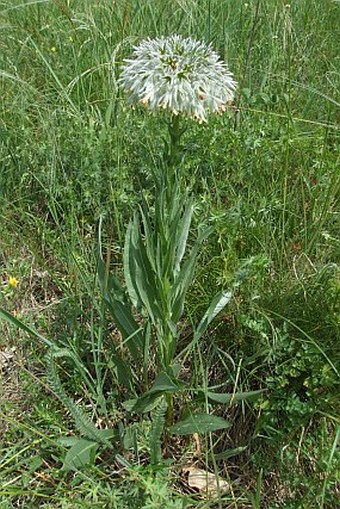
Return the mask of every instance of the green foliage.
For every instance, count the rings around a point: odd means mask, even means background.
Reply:
[[[160,462],[162,458],[161,443],[161,439],[165,424],[165,416],[167,408],[167,403],[163,396],[160,400],[152,418],[152,425],[150,433],[149,443],[150,451],[150,461],[151,465],[156,465]]]
[[[92,440],[109,448],[112,448],[112,444],[96,427],[88,417],[82,410],[79,405],[75,403],[73,399],[66,394],[59,377],[55,360],[64,357],[69,357],[73,360],[77,357],[67,349],[61,350],[62,349],[55,350],[51,349],[46,358],[49,382],[52,389],[60,399],[72,416],[75,422],[76,427],[81,434],[87,438]],[[79,370],[79,362],[76,362],[76,364]]]
[[[266,378],[266,384],[268,391],[259,404],[262,411],[261,423],[271,438],[277,434],[282,436],[295,430],[301,426],[307,426],[311,418],[326,413],[328,408],[335,400],[339,387],[339,374],[320,349],[312,342],[296,339],[284,334],[279,336],[279,345],[275,350],[268,366],[271,372]]]
[[[0,10],[0,273],[0,306],[4,308],[0,325],[1,397],[0,507],[65,508],[181,506],[183,498],[173,494],[186,482],[176,483],[167,466],[159,475],[141,464],[149,458],[150,423],[145,411],[131,412],[121,431],[133,467],[116,466],[111,450],[101,449],[94,465],[81,472],[60,472],[67,451],[58,444],[59,436],[71,433],[69,415],[48,392],[42,362],[50,344],[78,353],[78,367],[68,356],[54,361],[63,391],[75,400],[86,389],[90,409],[82,406],[83,413],[111,428],[128,415],[120,406],[121,400],[146,408],[155,415],[161,392],[154,391],[157,375],[168,375],[164,395],[190,408],[194,405],[212,412],[218,399],[234,426],[209,438],[209,452],[227,451],[248,444],[235,461],[215,458],[223,476],[238,472],[233,497],[219,503],[242,507],[249,504],[251,490],[253,507],[334,509],[338,504],[338,423],[339,319],[339,100],[339,43],[338,32],[339,1],[303,0],[289,4],[276,0],[250,2],[130,0],[126,2],[47,1],[2,0]],[[163,169],[164,119],[127,106],[116,85],[121,61],[141,39],[175,32],[209,42],[224,57],[239,83],[239,95],[231,114],[215,118],[207,126],[189,125],[181,137],[181,185],[192,189],[195,204],[191,219],[192,229],[204,223],[212,227],[208,242],[199,244],[200,255],[184,307],[178,297],[177,352],[182,352],[181,385],[177,373],[165,371],[155,360],[156,341],[151,321],[145,320],[145,306],[137,310],[131,304],[131,292],[121,282],[125,229],[134,211],[139,217],[134,226],[145,247],[146,230],[140,188],[145,189],[145,201],[153,207],[155,173]],[[221,288],[232,288],[238,267],[252,257],[251,275],[234,292],[228,308],[216,316],[197,343],[192,343],[195,328]],[[103,255],[104,311],[95,281],[93,257],[98,220],[102,221]],[[178,447],[166,451],[176,465],[186,461],[191,437],[173,438]],[[196,242],[189,234],[182,269]],[[242,398],[242,393],[255,393],[255,408]],[[7,285],[11,274],[20,280],[17,289]],[[15,348],[15,358],[6,359],[7,346]],[[174,404],[171,412],[174,417],[186,409]],[[206,501],[191,500],[189,505],[208,505]],[[208,442],[201,444],[206,457]],[[232,404],[239,394],[240,405]]]
[[[61,470],[68,471],[73,470],[77,471],[82,468],[93,465],[95,460],[96,453],[98,448],[98,443],[94,442],[84,439],[75,439],[75,442],[67,453],[65,457],[64,464]]]
[[[204,433],[216,431],[222,429],[227,429],[232,425],[224,419],[218,416],[203,414],[195,413],[190,415],[184,419],[171,426],[169,431],[174,434],[183,435],[198,433]]]

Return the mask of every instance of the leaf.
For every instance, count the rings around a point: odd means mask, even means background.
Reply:
[[[133,221],[131,221],[128,226],[126,232],[124,249],[123,254],[123,259],[124,277],[127,288],[132,303],[137,309],[139,306],[139,300],[135,286],[134,280],[135,278],[134,266],[132,258],[133,254],[132,235]]]
[[[179,380],[171,378],[167,373],[162,372],[157,375],[152,387],[147,393],[162,392],[176,392],[184,387],[184,383]]]
[[[192,414],[190,416],[170,427],[169,430],[172,434],[185,435],[196,433],[204,433],[216,431],[222,429],[228,429],[231,425],[230,423],[221,417],[216,416],[208,414]]]
[[[263,389],[252,391],[247,392],[233,393],[215,393],[211,391],[207,391],[199,390],[198,396],[200,400],[202,398],[207,398],[211,401],[222,404],[228,404],[231,402],[239,402],[248,399],[254,399],[266,391]]]
[[[172,312],[172,319],[174,323],[177,323],[183,313],[184,307],[185,297],[193,278],[198,256],[202,243],[210,234],[212,230],[211,228],[205,228],[198,236],[191,251],[182,266],[179,272],[176,276],[175,282],[171,290]]]
[[[124,408],[131,412],[142,413],[148,412],[154,408],[155,404],[159,397],[166,393],[174,393],[184,388],[185,384],[179,380],[173,379],[165,372],[160,372],[157,376],[152,387],[140,397],[137,399],[129,400],[124,403]]]
[[[126,281],[131,298],[136,306],[141,303],[144,305],[153,323],[162,316],[159,307],[160,298],[159,293],[159,282],[156,273],[154,272],[145,247],[139,225],[139,216],[136,214],[132,223],[130,223],[124,254],[125,258],[124,268]],[[134,302],[137,297],[138,303]]]
[[[124,341],[135,361],[137,361],[142,350],[143,341],[141,328],[135,320],[127,303],[123,303],[117,300],[110,298],[106,303],[117,326],[123,337]]]
[[[159,399],[162,393],[158,392],[150,393],[146,393],[139,398],[130,399],[123,402],[123,408],[129,412],[142,413],[147,413],[154,409],[157,405]]]
[[[109,429],[98,429],[98,434],[107,439],[117,439],[119,438],[119,434],[117,429],[113,429],[107,428]]]
[[[62,471],[66,471],[77,470],[94,464],[97,450],[98,450],[98,443],[81,438],[70,448],[65,457],[63,466],[62,467]]]
[[[79,437],[73,436],[67,437],[69,436],[64,436],[66,437],[62,437],[56,441],[64,447],[71,447],[77,443],[79,442]]]
[[[228,291],[229,292],[222,291],[217,294],[213,299],[209,307],[198,326],[195,332],[194,337],[195,342],[199,340],[209,325],[212,321],[217,315],[230,301],[232,297],[232,292]]]
[[[189,205],[186,210],[182,219],[181,230],[180,238],[179,238],[176,256],[175,263],[175,272],[179,272],[180,268],[180,264],[184,255],[188,238],[191,222],[194,208],[191,202]]]
[[[58,443],[64,447],[71,447],[78,443],[80,439],[76,436],[64,436],[57,440]],[[114,429],[98,429],[98,434],[102,435],[103,437],[107,439],[118,438],[118,430]]]
[[[161,440],[162,434],[164,430],[165,424],[165,416],[168,406],[166,401],[164,397],[162,397],[152,417],[152,424],[151,429],[149,435],[149,439],[150,461],[151,465],[156,465],[160,463],[162,456],[162,447]]]
[[[228,449],[218,454],[215,454],[214,457],[216,461],[220,460],[224,460],[232,457],[237,455],[241,453],[247,449],[247,446],[242,446],[232,449]]]
[[[11,314],[5,310],[1,308],[0,309],[0,318],[2,318],[11,324],[27,333],[31,336],[33,336],[37,338],[50,347],[54,345],[53,344],[50,340],[47,339],[35,330],[31,328],[26,325],[21,321],[16,318]]]

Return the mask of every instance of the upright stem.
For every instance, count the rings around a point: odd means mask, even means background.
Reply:
[[[180,119],[179,115],[175,115],[173,114],[169,125],[170,145],[168,160],[168,165],[173,166],[179,162],[180,148],[180,139],[182,132],[180,128]]]
[[[177,175],[176,168],[179,164],[181,160],[181,146],[180,141],[183,131],[180,126],[180,116],[172,114],[170,122],[168,126],[169,136],[170,137],[169,144],[165,159],[166,163],[166,167],[165,184],[167,191],[166,195],[168,205],[172,201],[177,182],[176,183]]]

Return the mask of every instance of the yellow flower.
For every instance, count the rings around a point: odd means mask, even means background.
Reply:
[[[17,287],[19,283],[18,279],[13,276],[11,276],[9,277],[9,281],[8,283],[11,288],[15,288]]]

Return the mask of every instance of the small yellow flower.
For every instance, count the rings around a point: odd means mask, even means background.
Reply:
[[[9,277],[9,281],[8,283],[11,288],[16,288],[18,286],[19,282],[19,280],[13,276],[11,276]]]
[[[56,47],[51,47],[50,50],[53,54],[54,53],[57,51]]]

